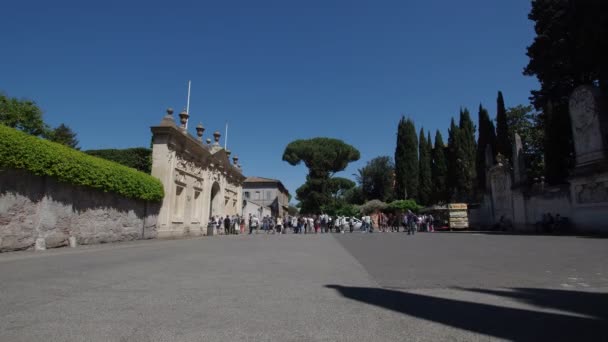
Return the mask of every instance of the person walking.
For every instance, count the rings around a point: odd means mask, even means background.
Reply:
[[[225,235],[229,235],[230,234],[230,230],[231,222],[229,216],[226,216],[223,223],[224,227],[224,233]]]

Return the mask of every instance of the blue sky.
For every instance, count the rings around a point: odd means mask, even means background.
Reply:
[[[33,99],[43,108],[46,121],[54,126],[64,122],[77,132],[82,149],[121,148],[150,145],[150,127],[159,123],[167,106],[179,112],[186,104],[187,80],[192,80],[191,131],[200,120],[207,129],[206,137],[229,121],[228,148],[240,157],[246,174],[280,179],[292,193],[305,181],[306,170],[303,165],[294,167],[280,160],[285,146],[294,139],[328,136],[341,139],[361,150],[361,160],[350,165],[340,176],[349,177],[373,157],[394,154],[397,124],[402,114],[413,118],[417,127],[446,132],[451,117],[457,115],[460,107],[469,107],[476,121],[478,104],[483,103],[495,117],[497,91],[502,89],[507,106],[528,103],[529,91],[538,87],[536,79],[523,76],[521,71],[527,63],[526,49],[534,37],[533,25],[527,18],[531,2],[527,0],[495,1],[472,0],[454,1],[313,0],[251,1],[104,1],[91,4],[81,1],[21,1],[3,3],[0,29],[4,49],[0,55],[0,90],[11,96]]]

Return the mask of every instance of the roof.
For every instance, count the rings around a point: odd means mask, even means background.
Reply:
[[[267,183],[280,183],[280,181],[276,179],[274,179],[259,177],[254,176],[252,177],[247,177],[245,180],[245,182],[254,183],[254,182]]]
[[[289,194],[289,192],[280,180],[268,178],[253,176],[252,177],[248,177],[244,180],[244,184],[249,183],[271,183],[278,184],[278,187],[288,194]]]

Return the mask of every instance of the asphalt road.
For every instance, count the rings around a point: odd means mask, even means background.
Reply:
[[[402,233],[348,234],[232,236],[170,241],[147,241],[34,252],[0,253],[0,341],[446,341],[478,341],[501,340],[532,341],[608,341],[608,239],[563,237],[428,233],[408,236]]]

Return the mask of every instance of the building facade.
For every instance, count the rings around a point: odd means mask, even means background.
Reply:
[[[279,180],[259,177],[247,177],[243,184],[243,199],[257,204],[264,207],[270,207],[272,212],[272,216],[281,217],[287,215],[289,203],[289,192]]]
[[[233,164],[229,161],[230,153],[219,145],[220,132],[214,132],[214,144],[207,138],[207,143],[203,143],[204,127],[200,124],[196,127],[198,139],[188,133],[186,127],[189,115],[185,111],[179,114],[181,126],[176,125],[172,110],[168,109],[159,126],[151,127],[153,138],[152,161],[152,175],[160,179],[164,187],[165,194],[158,218],[158,238],[207,235],[208,231],[207,227],[211,217],[222,217],[242,214],[242,186],[245,179],[238,164],[238,157],[233,157]]]

